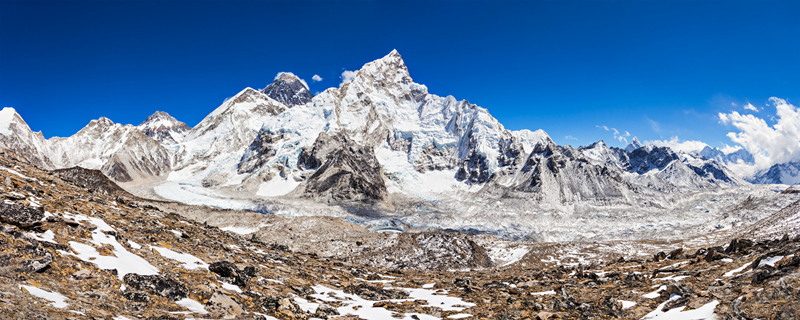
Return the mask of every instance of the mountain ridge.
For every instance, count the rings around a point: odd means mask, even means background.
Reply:
[[[487,109],[453,97],[430,94],[426,86],[414,82],[401,55],[395,50],[383,57],[367,63],[349,79],[310,98],[306,103],[288,105],[276,99],[296,96],[290,89],[276,96],[248,87],[226,100],[191,129],[165,113],[155,113],[138,126],[116,124],[101,117],[71,137],[45,140],[19,124],[0,137],[0,146],[23,152],[46,168],[80,165],[100,170],[133,193],[145,197],[230,208],[303,215],[329,215],[350,216],[366,224],[394,223],[436,226],[455,229],[480,227],[488,231],[536,233],[528,229],[544,213],[591,215],[599,211],[639,211],[638,219],[648,219],[644,213],[686,209],[681,197],[694,196],[707,197],[749,184],[729,171],[723,163],[662,147],[644,146],[635,138],[627,149],[611,147],[601,142],[578,148],[558,145],[543,130],[507,130]],[[473,213],[483,202],[503,203],[493,208],[510,216],[509,222],[492,222],[492,213]],[[294,74],[282,73],[275,78],[273,88],[283,86],[288,81],[306,87]],[[711,223],[712,215],[692,223]],[[526,215],[511,217],[515,211]],[[762,192],[760,187],[747,192]],[[586,237],[578,234],[564,237]]]

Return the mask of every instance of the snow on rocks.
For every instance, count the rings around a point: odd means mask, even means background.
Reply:
[[[130,252],[118,242],[115,236],[111,235],[117,232],[102,219],[78,214],[65,214],[64,217],[80,222],[87,222],[97,227],[92,231],[90,245],[81,242],[73,241],[68,242],[72,249],[76,254],[64,252],[61,254],[73,255],[84,261],[94,264],[99,268],[104,269],[116,269],[118,277],[121,281],[126,274],[133,273],[143,275],[153,275],[158,274],[159,270],[148,261]],[[114,255],[106,255],[98,252],[98,247],[102,247],[107,245],[111,246],[111,251]]]
[[[717,318],[714,311],[719,303],[717,300],[708,303],[696,309],[684,311],[685,306],[671,309],[666,311],[662,309],[669,303],[677,300],[682,297],[678,295],[672,295],[669,300],[662,303],[653,311],[644,316],[641,320],[672,320],[695,319],[715,319]]]
[[[722,276],[726,277],[731,277],[741,272],[752,265],[752,261],[748,263],[744,264],[738,268],[731,270],[727,272]]]
[[[642,295],[643,298],[650,299],[654,299],[659,297],[660,296],[660,292],[665,290],[668,288],[664,285],[662,285],[656,290],[652,292]]]
[[[355,294],[348,294],[341,290],[332,289],[321,285],[317,285],[312,288],[316,293],[311,295],[312,298],[325,302],[342,304],[336,310],[342,315],[355,315],[367,320],[376,319],[387,319],[393,317],[393,312],[380,306],[386,303],[400,303],[406,301],[411,301],[420,300],[426,302],[421,306],[438,308],[444,311],[452,311],[459,312],[476,305],[464,301],[460,298],[445,295],[446,292],[427,289],[405,288],[390,288],[393,290],[401,290],[408,293],[408,298],[402,299],[370,300],[365,299]],[[425,314],[411,313],[402,314],[402,319],[442,319],[440,318]],[[305,306],[310,307],[310,303]]]
[[[778,256],[773,256],[765,258],[760,261],[758,265],[759,268],[763,266],[767,265],[771,267],[774,267],[776,263],[784,258],[784,256],[780,255]]]

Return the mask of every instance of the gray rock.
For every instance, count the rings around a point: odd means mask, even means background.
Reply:
[[[211,317],[226,319],[234,319],[245,312],[241,306],[234,300],[228,296],[219,292],[215,292],[206,304],[206,310],[209,312]]]
[[[0,221],[17,226],[21,228],[29,228],[39,223],[44,217],[44,209],[41,207],[33,207],[14,204],[11,204],[0,202]]]

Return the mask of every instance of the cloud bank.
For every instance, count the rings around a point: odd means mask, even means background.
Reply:
[[[772,126],[765,120],[752,114],[741,114],[736,111],[718,114],[719,119],[722,124],[733,126],[737,131],[728,133],[727,136],[735,143],[740,145],[754,156],[755,164],[748,167],[737,166],[737,171],[741,171],[743,175],[751,176],[757,172],[766,169],[775,164],[800,160],[800,112],[797,107],[780,98],[772,97],[769,102],[776,108],[775,122]]]
[[[682,141],[676,136],[674,136],[668,140],[653,140],[645,141],[645,145],[653,145],[661,147],[668,147],[675,151],[683,152],[687,153],[696,152],[700,151],[708,145],[702,141],[694,140],[688,140]]]

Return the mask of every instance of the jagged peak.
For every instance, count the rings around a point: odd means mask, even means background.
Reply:
[[[644,146],[643,145],[635,135],[627,147],[626,145],[625,151],[627,152],[631,152]]]
[[[379,59],[367,63],[356,73],[356,78],[368,75],[375,77],[382,75],[387,78],[401,80],[411,82],[410,74],[404,61],[398,51],[395,49],[385,56]]]

